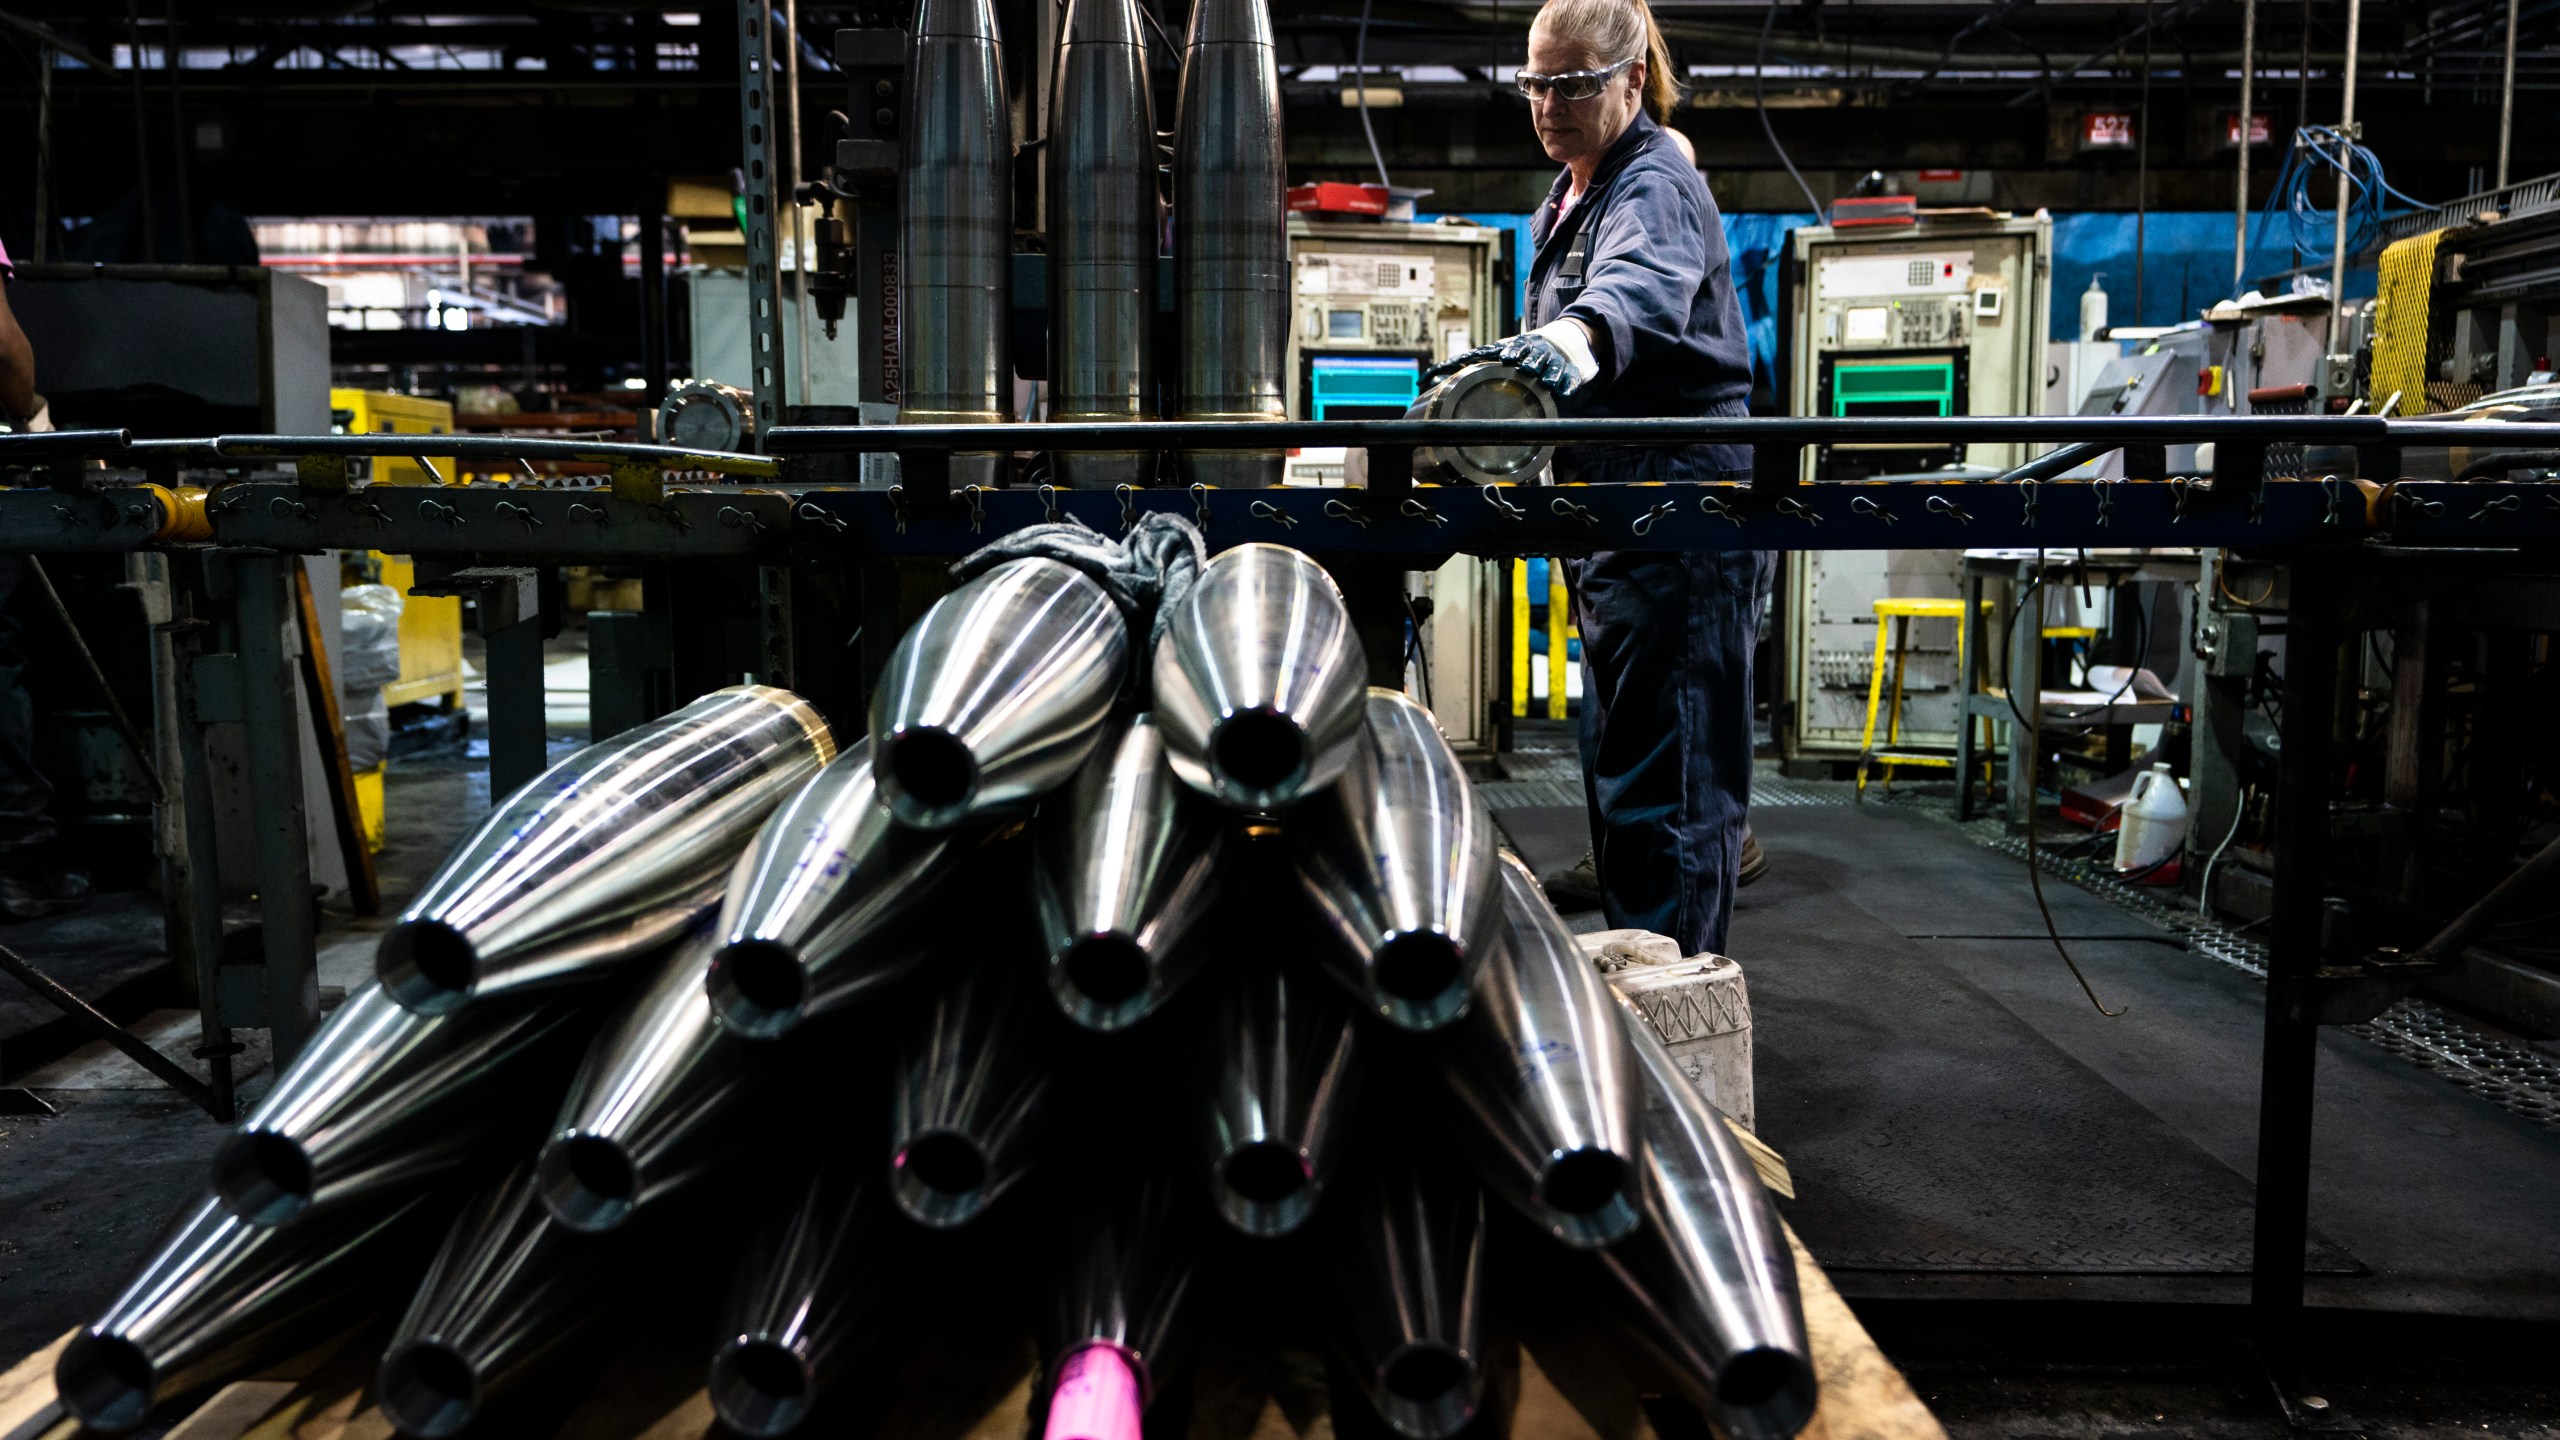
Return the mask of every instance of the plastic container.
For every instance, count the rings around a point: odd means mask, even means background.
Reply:
[[[1637,1011],[1663,1042],[1678,1067],[1713,1105],[1749,1130],[1755,1126],[1751,1008],[1742,969],[1735,961],[1715,953],[1680,957],[1677,941],[1642,931],[1622,930],[1579,936],[1578,941],[1612,987]]]
[[[2189,825],[2190,813],[2177,780],[2166,763],[2156,763],[2137,778],[2121,812],[2114,869],[2120,875],[2155,884],[2169,884],[2179,879],[2178,855]]]
[[[2079,305],[2079,340],[2084,343],[2099,341],[2108,324],[2108,296],[2102,286],[2103,272],[2093,273],[2089,288],[2081,295]]]

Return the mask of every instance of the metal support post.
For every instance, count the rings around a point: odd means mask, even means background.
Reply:
[[[745,235],[749,280],[749,365],[757,444],[782,422],[787,373],[780,305],[779,262],[781,232],[777,228],[774,115],[776,100],[770,80],[771,7],[768,0],[737,0],[738,71],[744,183]]]
[[[1369,685],[1398,690],[1404,689],[1407,646],[1407,616],[1404,591],[1405,573],[1400,562],[1336,557],[1324,562],[1343,592],[1345,604],[1366,656]]]
[[[2325,354],[2337,354],[2343,337],[2343,283],[2350,239],[2348,215],[2355,186],[2351,181],[2354,147],[2358,134],[2355,117],[2356,75],[2360,44],[2362,0],[2347,0],[2347,25],[2343,63],[2343,86],[2334,221],[2334,240]]]
[[[157,708],[167,773],[175,783],[171,799],[178,811],[162,870],[168,951],[190,974],[202,1024],[197,1055],[206,1061],[217,1120],[233,1118],[234,1098],[231,1056],[241,1050],[222,1015],[219,990],[223,921],[217,824],[194,669],[209,622],[193,617],[193,596],[173,583],[170,618],[155,627],[155,665],[164,699]]]
[[[2509,184],[2511,142],[2513,127],[2516,79],[2517,30],[2519,18],[2519,0],[2507,0],[2500,101],[2500,120],[2494,189],[2503,190]]]
[[[422,578],[410,588],[413,595],[475,595],[477,628],[484,640],[487,675],[490,798],[493,805],[545,769],[547,751],[543,664],[543,616],[540,572],[529,567],[465,567]]]
[[[2291,1383],[2299,1358],[2318,1030],[2313,990],[2322,961],[2331,753],[2346,591],[2339,557],[2300,555],[2290,567],[2280,760],[2276,804],[2276,849],[2259,1117],[2252,1302],[2266,1360],[2282,1383]]]
[[[2006,682],[2010,705],[2005,811],[2009,829],[2020,830],[2034,822],[2035,804],[2032,762],[2040,747],[2043,597],[2036,583],[2039,561],[2020,563],[2011,597],[2013,618],[2010,624]]]
[[[486,650],[489,706],[490,794],[493,805],[537,776],[546,766],[546,721],[539,577],[532,570],[508,571],[505,579],[481,587],[479,614]]]
[[[2251,211],[2250,186],[2257,0],[2244,0],[2240,60],[2239,133],[2236,154],[2234,265],[2232,290],[2235,297],[2246,280],[2247,222]]]
[[[1958,620],[1963,663],[1956,678],[1959,722],[1956,751],[1957,819],[1970,822],[1974,814],[1974,772],[1977,762],[1976,736],[1982,719],[1976,714],[1975,697],[1986,689],[1979,680],[1987,668],[1985,657],[1989,629],[1982,612],[1984,577],[1968,564],[1962,579],[1964,612]]]
[[[764,566],[757,569],[759,658],[756,677],[759,683],[790,689],[798,689],[797,633],[793,586],[794,569],[786,566]]]
[[[241,717],[245,726],[264,944],[263,1003],[279,1071],[298,1054],[318,1022],[314,914],[302,766],[302,710],[296,690],[297,670],[285,640],[288,625],[298,626],[298,614],[290,599],[291,568],[301,565],[300,557],[269,552],[242,552],[234,565],[239,630]]]
[[[669,375],[667,306],[668,292],[665,253],[668,231],[666,221],[666,181],[654,176],[639,217],[641,342],[643,393],[647,407],[656,407],[665,400]],[[641,438],[654,442],[663,441],[652,427]]]

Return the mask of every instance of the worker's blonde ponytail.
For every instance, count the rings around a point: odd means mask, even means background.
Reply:
[[[1657,122],[1667,123],[1678,105],[1681,89],[1668,46],[1645,0],[1546,0],[1533,22],[1533,28],[1542,27],[1551,35],[1583,47],[1586,68],[1601,68],[1640,58],[1647,64],[1647,77],[1641,101]]]

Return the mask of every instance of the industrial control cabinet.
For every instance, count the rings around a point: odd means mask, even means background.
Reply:
[[[1291,322],[1287,354],[1288,412],[1294,420],[1401,418],[1419,396],[1421,373],[1431,365],[1507,333],[1506,292],[1496,284],[1505,231],[1471,224],[1319,221],[1293,215],[1290,222]],[[1343,485],[1346,454],[1342,449],[1310,447],[1288,457],[1286,484]]]
[[[1431,365],[1509,332],[1500,230],[1467,224],[1330,221],[1290,220],[1291,324],[1287,361],[1289,415],[1295,419],[1401,418],[1419,396],[1422,371]],[[1500,563],[1458,555],[1434,571],[1411,573],[1406,590],[1417,603],[1425,665],[1409,663],[1407,689],[1430,704],[1454,750],[1468,758],[1490,754],[1496,734],[1496,710],[1504,707],[1502,623],[1506,610]],[[1351,451],[1309,446],[1288,456],[1285,484],[1343,485]]]
[[[1797,229],[1791,237],[1788,368],[1790,413],[1801,416],[1930,416],[2040,413],[2045,402],[2051,244],[2050,219],[1982,213],[1874,230]],[[1960,596],[1961,551],[1951,550],[1792,551],[1785,559],[1773,616],[1775,738],[1784,759],[1842,759],[1860,749],[1876,640],[1875,600],[1891,596]],[[1889,442],[1807,446],[1802,463],[1807,481],[1912,478],[1933,473],[1998,473],[2031,457],[2021,445],[1929,445]],[[1914,620],[1905,668],[1903,743],[1953,744],[1962,702],[1953,620]]]

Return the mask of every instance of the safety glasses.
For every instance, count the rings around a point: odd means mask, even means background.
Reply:
[[[1567,102],[1586,101],[1599,95],[1616,75],[1634,62],[1635,56],[1604,68],[1565,72],[1550,75],[1519,71],[1515,82],[1520,92],[1532,101],[1541,99],[1551,92]]]

